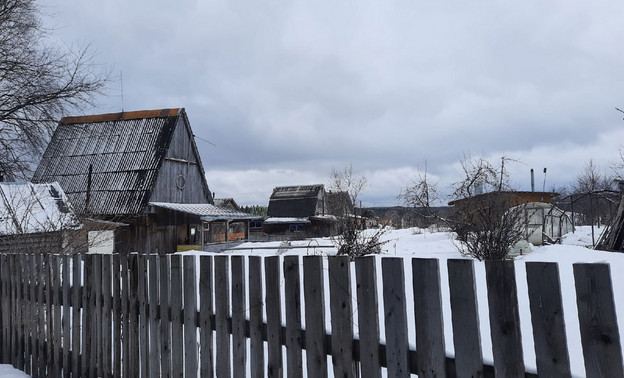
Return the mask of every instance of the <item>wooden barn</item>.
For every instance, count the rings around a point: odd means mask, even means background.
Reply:
[[[268,234],[299,234],[303,236],[328,236],[332,234],[336,225],[337,217],[329,212],[327,207],[325,190],[323,185],[304,185],[298,186],[275,187],[271,196],[268,208],[268,216],[263,223],[263,231]]]
[[[150,203],[199,204],[213,204],[213,199],[204,175],[204,170],[185,109],[178,108],[73,117],[66,117],[61,120],[33,177],[34,182],[59,182],[77,213],[87,218],[109,223],[114,230],[115,241],[108,252],[170,253],[176,251],[179,244],[198,244],[201,218],[195,214],[150,205]],[[112,232],[108,229],[94,232]]]
[[[78,217],[74,214],[66,196],[58,183],[37,184],[0,182],[0,253],[40,253],[44,252],[63,253],[73,253],[77,251],[83,251],[86,246],[86,241],[81,231],[82,225]]]

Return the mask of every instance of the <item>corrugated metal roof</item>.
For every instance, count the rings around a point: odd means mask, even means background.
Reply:
[[[146,209],[150,195],[157,178],[157,174],[173,136],[176,124],[184,109],[167,109],[62,118],[33,178],[34,182],[58,181],[78,212],[105,215],[128,215],[141,213]],[[90,201],[87,207],[87,195],[90,165],[92,167]]]
[[[165,209],[181,212],[198,216],[207,221],[215,220],[240,219],[254,219],[259,217],[251,214],[226,208],[216,206],[209,204],[185,204],[175,203],[149,202],[151,206],[159,207]]]
[[[73,212],[66,196],[59,184],[55,182],[42,184],[22,183],[0,183],[0,235],[10,235],[57,231],[65,229],[76,229],[81,227],[81,223]]]

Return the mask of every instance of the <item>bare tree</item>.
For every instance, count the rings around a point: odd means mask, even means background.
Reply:
[[[401,197],[406,204],[417,207],[424,215],[438,219],[457,235],[460,251],[465,254],[481,260],[498,260],[508,258],[508,253],[511,247],[523,238],[523,226],[522,219],[524,212],[509,184],[509,179],[503,165],[508,158],[502,157],[500,169],[482,157],[476,159],[465,157],[461,163],[463,178],[450,186],[452,193],[448,199],[455,209],[451,216],[444,218],[434,211],[432,205],[433,201],[440,201],[436,184],[430,183],[426,171],[413,180],[409,186],[402,190]]]
[[[356,215],[354,205],[357,203],[360,192],[367,186],[367,180],[365,176],[354,175],[351,164],[340,171],[333,169],[330,173],[330,188],[340,194],[338,198],[344,198],[343,203],[338,205],[339,212],[338,235],[333,238],[334,242],[338,247],[338,254],[347,255],[353,260],[357,257],[381,252],[381,246],[385,243],[379,239],[386,232],[384,227],[373,230],[365,230],[365,225],[364,220]]]
[[[0,2],[0,173],[3,178],[27,178],[44,150],[58,120],[65,112],[93,104],[94,95],[101,93],[108,78],[108,73],[97,70],[86,47],[76,52],[56,47],[49,42],[49,31],[43,27],[39,19],[40,10],[35,0],[6,0]]]

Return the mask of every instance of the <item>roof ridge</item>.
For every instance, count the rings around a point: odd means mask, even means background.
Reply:
[[[126,120],[146,118],[155,118],[170,117],[178,115],[183,108],[163,108],[165,109],[145,110],[103,114],[97,115],[74,116],[63,117],[60,121],[61,124],[92,123],[99,122],[103,122],[121,120]]]

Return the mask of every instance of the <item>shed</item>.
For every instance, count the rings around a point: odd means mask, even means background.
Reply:
[[[127,224],[120,236],[123,240],[116,252],[167,253],[176,251],[178,244],[194,243],[192,230],[199,228],[186,213],[159,214],[158,209],[149,206],[149,202],[174,203],[213,204],[213,199],[205,178],[202,164],[187,115],[183,108],[175,108],[72,117],[64,117],[60,122],[33,177],[34,182],[58,181],[77,212],[93,219]]]
[[[86,244],[86,240],[80,240],[81,235],[77,231],[82,228],[82,224],[73,211],[67,197],[58,183],[35,184],[31,183],[16,183],[2,182],[0,186],[0,252],[6,253],[23,252],[38,252],[70,253]]]

